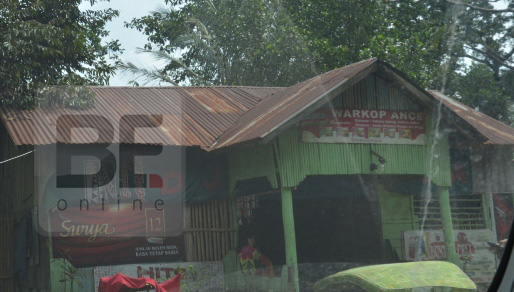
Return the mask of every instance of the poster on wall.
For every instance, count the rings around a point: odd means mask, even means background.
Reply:
[[[109,149],[111,154],[100,160],[93,157],[104,157],[100,146],[90,146],[88,150],[94,155],[84,156],[71,162],[66,161],[56,166],[57,170],[71,164],[71,170],[79,175],[65,173],[50,179],[45,192],[45,211],[50,228],[54,258],[65,258],[76,267],[88,267],[101,265],[166,261],[181,261],[185,259],[184,227],[185,193],[185,174],[182,167],[183,152],[170,148],[159,149],[154,146],[131,146],[128,150],[112,144]],[[64,149],[60,155],[73,154],[74,149]],[[150,155],[153,151],[160,155]],[[60,178],[62,185],[57,184]]]
[[[187,152],[185,156],[181,149],[165,148],[158,157],[138,155],[126,157],[117,154],[113,160],[102,161],[102,168],[99,160],[87,157],[77,162],[83,173],[94,173],[83,178],[84,186],[77,188],[59,188],[49,183],[45,190],[45,212],[51,230],[53,254],[54,258],[66,258],[76,267],[87,267],[107,265],[162,262],[178,262],[186,260],[184,232],[185,204],[200,202],[227,195],[228,183],[225,164],[221,163],[222,157],[195,150]],[[147,146],[140,146],[134,150],[138,153],[144,152]],[[48,181],[56,181],[53,177]],[[178,162],[172,165],[171,161]]]
[[[324,108],[316,111],[306,118],[300,124],[303,142],[324,143],[361,143],[425,145],[426,141],[425,113],[421,111],[370,110],[360,109]]]
[[[473,180],[471,164],[470,155],[470,149],[455,149],[451,148],[450,151],[450,156],[451,176],[452,184],[450,190],[451,194],[464,195],[473,194]]]
[[[84,210],[76,209],[65,216],[60,216],[57,212],[49,216],[53,227],[63,229],[57,234],[52,237],[52,245],[54,257],[67,259],[76,267],[83,267],[103,265],[117,263],[131,263],[167,261],[181,261],[185,259],[184,240],[184,235],[170,236],[166,229],[166,224],[171,225],[173,218],[166,216],[165,212],[149,208],[137,212],[128,204],[122,204],[119,211],[113,206],[108,207],[115,209],[115,213],[102,211],[101,207],[91,206],[88,212],[88,216],[83,216]],[[92,222],[89,216],[96,216],[96,221]],[[140,232],[147,235],[137,235],[133,232]]]
[[[492,231],[487,229],[482,229],[478,230],[454,230],[456,252],[460,255],[461,264],[460,266],[467,275],[476,283],[488,282],[492,281],[496,271],[496,259],[494,254],[489,248],[488,242],[493,240],[494,236]],[[403,251],[405,260],[410,261],[445,260],[446,256],[444,241],[444,236],[442,230],[414,230],[403,232]]]
[[[493,199],[494,217],[495,222],[497,238],[499,240],[508,239],[510,230],[514,219],[513,207],[514,199],[512,194],[492,194]]]

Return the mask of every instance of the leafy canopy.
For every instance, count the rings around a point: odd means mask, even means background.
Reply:
[[[126,25],[147,34],[149,42],[140,52],[150,52],[156,59],[167,60],[167,65],[161,70],[139,68],[131,63],[123,64],[122,69],[140,76],[143,82],[155,80],[172,84],[213,85],[285,86],[313,75],[312,62],[302,39],[297,33],[286,12],[278,0],[265,1],[259,0],[189,1],[167,0],[168,7],[160,7],[147,16],[133,20]]]
[[[366,0],[219,0],[166,0],[167,8],[161,7],[147,16],[133,20],[127,25],[148,35],[148,42],[140,52],[152,54],[156,59],[165,60],[166,67],[143,69],[131,63],[124,64],[121,69],[135,75],[145,82],[157,81],[173,84],[287,86],[324,72],[371,57],[378,57],[390,63],[425,88],[439,89],[469,105],[505,122],[513,121],[512,104],[514,97],[514,2],[498,0],[430,0],[423,1]],[[503,3],[504,8],[498,9],[498,3]]]
[[[448,4],[458,11],[456,30],[455,45],[457,49],[457,57],[455,61],[458,67],[463,69],[455,72],[454,82],[449,83],[448,93],[458,98],[463,102],[491,116],[508,123],[514,122],[512,107],[514,97],[514,1],[490,1],[486,0],[456,1],[446,0]],[[501,9],[498,4],[503,4]],[[466,64],[471,62],[471,66]]]
[[[109,41],[102,44],[102,38],[108,37],[108,32],[105,28],[105,24],[118,15],[118,11],[111,9],[95,11],[91,10],[79,11],[80,0],[69,0],[65,1],[57,0],[2,0],[0,4],[0,100],[2,104],[20,108],[30,108],[39,104],[37,95],[49,85],[70,85],[107,84],[110,77],[116,69],[116,64],[110,64],[109,60],[116,61],[121,50],[118,41]],[[80,106],[91,103],[91,99],[71,93],[68,98],[56,98],[57,104],[69,106]],[[96,1],[90,0],[92,5]]]

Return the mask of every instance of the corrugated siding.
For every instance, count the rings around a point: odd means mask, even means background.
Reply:
[[[279,169],[283,186],[293,187],[297,185],[308,175],[355,174],[411,174],[428,175],[433,182],[440,186],[451,186],[450,175],[450,167],[448,145],[447,136],[438,141],[433,154],[430,150],[432,141],[430,133],[426,146],[353,144],[342,144],[302,143],[299,128],[293,128],[279,136]],[[371,149],[385,158],[387,162],[383,170],[370,171],[370,145]],[[376,158],[372,161],[377,163]]]
[[[282,186],[289,187],[297,186],[308,175],[357,174],[407,174],[428,175],[433,182],[440,186],[451,186],[450,163],[448,137],[444,135],[439,135],[434,146],[434,120],[427,114],[426,122],[427,136],[426,145],[348,144],[302,143],[299,127],[290,128],[278,136],[278,165]],[[373,75],[363,80],[335,99],[327,106],[338,107],[374,109],[411,110],[421,110],[421,106],[410,97],[392,87],[387,87],[384,81],[380,78]],[[253,147],[231,150],[229,154],[229,166],[231,177],[232,188],[238,180],[260,177],[268,177],[273,187],[278,187],[273,160],[273,147],[271,142],[266,145],[260,145]],[[370,171],[370,147],[387,160],[384,170]],[[432,145],[434,149],[432,154]]]
[[[0,238],[0,248],[3,250],[0,254],[0,291],[12,291],[14,286],[12,286],[14,279],[13,271],[14,261],[13,232],[14,226],[14,220],[7,218],[0,218],[0,231],[2,235]]]
[[[346,91],[340,96],[335,98],[328,104],[323,107],[346,108],[354,108],[386,110],[422,110],[421,104],[412,97],[394,87],[388,87],[385,81],[375,75],[370,75],[360,82]]]
[[[484,145],[472,148],[472,165],[473,187],[473,192],[478,194],[483,193],[514,193],[514,184],[513,180],[514,176],[514,163],[513,161],[514,147],[509,145]]]
[[[230,150],[228,157],[230,188],[231,192],[238,181],[261,177],[267,177],[273,188],[278,188],[279,184],[278,184],[273,155],[273,146],[272,142],[267,144],[260,144],[250,147],[235,147]]]

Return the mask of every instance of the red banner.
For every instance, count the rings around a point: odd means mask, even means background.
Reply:
[[[301,122],[302,140],[306,142],[331,143],[369,143],[392,144],[405,144],[424,145],[426,133],[425,120],[425,112],[417,111],[371,110],[357,109],[340,109],[342,108],[328,109],[323,108],[316,111]]]

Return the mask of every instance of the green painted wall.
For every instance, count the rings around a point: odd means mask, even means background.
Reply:
[[[419,229],[418,217],[414,215],[411,195],[406,195],[389,192],[379,185],[378,184],[377,191],[379,198],[381,211],[382,227],[382,231],[383,239],[389,241],[399,259],[403,259],[402,242],[402,232],[410,230],[415,230]]]
[[[228,160],[230,187],[231,193],[234,188],[237,181],[261,177],[267,177],[273,187],[278,189],[278,185],[273,156],[273,146],[272,142],[267,144],[261,144],[250,147],[235,147],[229,151]]]
[[[308,175],[355,174],[409,174],[428,175],[434,183],[440,186],[451,186],[449,150],[448,152],[448,139],[444,137],[436,142],[433,153],[431,147],[433,142],[431,130],[427,129],[427,146],[397,145],[357,144],[337,144],[305,143],[301,142],[300,130],[293,128],[279,136],[279,169],[283,186],[292,187],[297,185]],[[370,158],[370,148],[387,160],[383,170],[370,171],[370,162],[378,163],[377,158]]]
[[[425,145],[346,144],[302,143],[301,138],[301,133],[298,127],[293,127],[280,134],[276,140],[278,147],[278,170],[283,187],[295,187],[308,175],[357,174],[407,174],[428,175],[433,182],[440,186],[450,186],[451,182],[448,137],[442,134],[434,135],[436,123],[431,117],[431,112],[426,110],[426,124],[427,140]],[[369,76],[326,106],[353,108],[406,110],[422,110],[421,105],[417,104],[414,99],[395,88],[386,86],[383,80],[375,76]],[[231,190],[239,180],[261,177],[267,177],[274,188],[279,188],[273,157],[273,142],[268,144],[242,148],[233,148],[229,153],[229,170]],[[387,160],[384,170],[370,171],[370,147]],[[374,162],[378,164],[377,158],[372,158]]]

